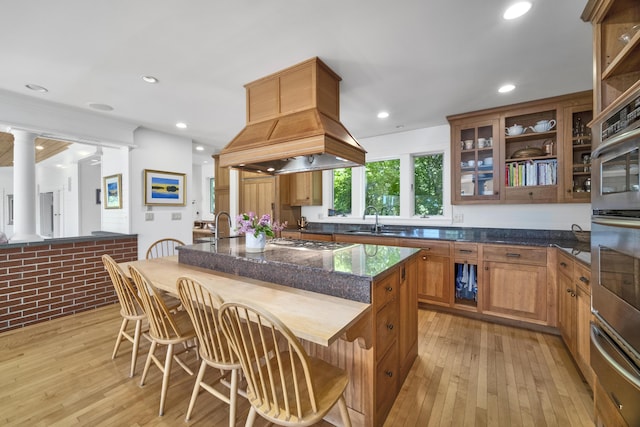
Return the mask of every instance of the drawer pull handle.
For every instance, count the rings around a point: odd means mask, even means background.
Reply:
[[[582,282],[586,284],[589,284],[589,279],[585,278],[587,277],[582,276],[578,279]]]
[[[390,324],[387,324],[387,328],[390,330],[393,330],[394,326],[392,323],[388,323]]]
[[[422,256],[423,261],[424,260],[427,260],[427,257],[426,256]]]
[[[393,378],[393,372],[389,370],[386,370],[385,373],[387,376],[391,378],[392,376]]]
[[[522,255],[518,253],[506,253],[507,258],[508,257],[514,258],[518,258]]]
[[[393,287],[389,286],[385,288],[387,292],[391,292],[393,291]]]
[[[564,262],[561,262],[560,264],[561,266],[566,268],[567,267],[569,266]]]
[[[571,293],[571,297],[576,297],[576,293],[572,291]]]
[[[462,253],[468,254],[472,253],[472,250],[466,249],[460,249],[459,252]]]
[[[620,411],[623,409],[623,406],[614,394],[615,393],[611,392],[609,394],[615,405]]]
[[[567,293],[571,293],[572,291],[572,289],[568,288],[566,290]]]

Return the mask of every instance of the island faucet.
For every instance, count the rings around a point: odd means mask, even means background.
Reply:
[[[222,215],[226,216],[228,220],[228,224],[231,231],[232,225],[232,223],[231,218],[228,212],[224,211],[221,211],[216,214],[215,219],[215,236],[214,243],[216,243],[216,245],[219,238],[219,220]]]
[[[378,211],[374,206],[370,205],[365,208],[363,215],[363,221],[366,217],[366,215],[368,211],[373,210],[375,215],[375,224],[371,230],[375,233],[379,233],[384,225],[379,224],[379,220]]]

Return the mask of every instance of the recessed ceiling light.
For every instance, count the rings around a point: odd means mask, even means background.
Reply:
[[[270,167],[266,170],[269,172],[272,172],[276,170],[274,169],[276,168]]]
[[[35,148],[37,149],[35,150],[42,150],[45,148],[41,145],[37,145]]]
[[[198,151],[203,151],[204,149],[204,147],[200,145],[198,146],[197,146],[194,148]]]
[[[153,84],[158,83],[159,81],[156,77],[147,75],[148,76],[141,76],[142,80],[148,83]]]
[[[502,17],[506,20],[511,20],[519,17],[523,15],[529,11],[532,5],[531,2],[526,1],[520,2],[514,4],[507,8]]]
[[[182,129],[186,129],[187,128],[187,124],[183,122],[179,122],[174,125],[178,128]]]
[[[99,103],[95,103],[91,102],[87,104],[89,107],[100,111],[113,111],[114,109],[113,107],[107,104]]]
[[[31,90],[38,92],[44,93],[48,92],[48,89],[42,86],[34,84],[27,84],[24,86]]]
[[[379,118],[382,119],[387,118],[389,117],[389,113],[385,111],[382,111],[377,114],[378,119]]]
[[[515,85],[511,84],[506,84],[502,86],[497,90],[501,93],[506,93],[514,90],[515,89]]]

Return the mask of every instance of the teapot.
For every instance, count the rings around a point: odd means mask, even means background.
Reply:
[[[533,130],[535,132],[545,132],[551,130],[556,124],[556,120],[551,119],[553,120],[542,120],[537,122],[534,126],[530,126],[529,129]]]
[[[301,229],[305,229],[308,225],[308,223],[306,217],[302,216],[297,222],[299,228]]]
[[[507,130],[506,131],[506,135],[509,136],[515,136],[524,133],[525,129],[522,125],[515,124],[505,129]]]

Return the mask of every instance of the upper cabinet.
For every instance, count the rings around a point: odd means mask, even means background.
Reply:
[[[452,201],[460,203],[493,203],[500,198],[499,185],[499,144],[497,144],[499,129],[499,122],[496,118],[475,118],[469,121],[463,120],[452,126],[453,135],[452,140],[452,153],[454,177],[452,184],[453,190]]]
[[[590,122],[592,116],[591,109],[592,91],[577,93],[447,117],[452,131],[451,140],[453,180],[452,185],[452,204],[589,202],[590,198],[587,165],[582,163],[582,153],[590,153],[588,129],[584,125],[580,138],[574,128]],[[574,170],[574,165],[579,163],[581,170]]]
[[[291,174],[290,177],[289,193],[291,206],[309,206],[322,205],[322,171],[310,171]]]
[[[622,108],[636,96],[640,90],[640,6],[637,0],[590,0],[587,4],[582,15],[583,20],[592,22],[594,26],[594,119],[591,126],[594,131],[594,145],[598,144],[604,131],[601,127],[605,117]]]

